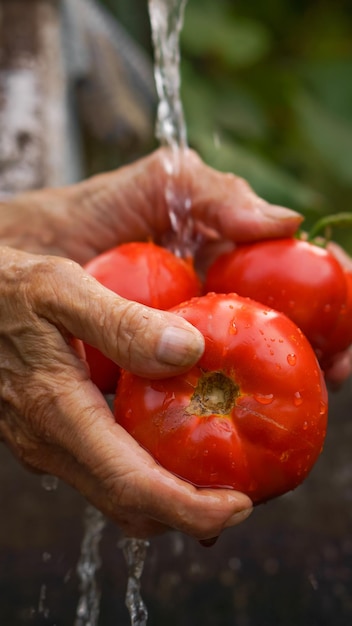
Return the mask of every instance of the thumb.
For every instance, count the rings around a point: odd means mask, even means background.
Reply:
[[[139,375],[154,378],[173,376],[189,369],[202,355],[204,348],[204,338],[198,330],[184,319],[170,312],[157,310],[122,298],[104,287],[77,264],[65,259],[50,257],[51,273],[46,263],[45,280],[36,281],[37,286],[35,308],[37,312],[58,327],[64,328],[71,334],[96,348],[123,368]]]

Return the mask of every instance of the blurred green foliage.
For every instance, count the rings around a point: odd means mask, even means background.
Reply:
[[[186,118],[189,144],[198,150],[206,162],[221,170],[232,171],[246,178],[257,192],[271,202],[287,205],[305,214],[307,226],[323,214],[352,210],[352,5],[350,0],[323,1],[317,0],[269,0],[264,3],[259,0],[187,0],[185,20],[181,36],[182,80],[182,96]],[[147,0],[101,0],[151,54],[150,34]],[[333,235],[352,252],[352,233],[341,229]]]

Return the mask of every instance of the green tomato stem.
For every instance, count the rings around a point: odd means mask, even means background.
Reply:
[[[311,241],[313,240],[322,233],[325,240],[329,240],[331,237],[331,231],[333,227],[337,227],[352,226],[352,212],[342,212],[326,216],[317,221],[311,229],[308,234],[308,240]]]

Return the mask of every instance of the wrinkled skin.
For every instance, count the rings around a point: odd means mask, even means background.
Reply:
[[[246,495],[230,490],[199,490],[162,469],[114,420],[104,398],[90,380],[80,341],[92,344],[123,367],[137,374],[161,378],[180,373],[190,368],[200,357],[204,348],[203,336],[185,320],[168,312],[157,311],[122,299],[103,287],[80,267],[99,253],[119,243],[153,237],[157,242],[171,229],[164,194],[166,172],[163,166],[163,155],[161,149],[148,157],[114,172],[100,175],[68,188],[31,192],[0,204],[0,269],[2,303],[0,314],[0,435],[19,460],[32,470],[56,475],[74,487],[129,534],[144,537],[173,527],[203,541],[216,536],[226,527],[237,524],[249,515],[252,503]],[[196,229],[202,232],[203,243],[199,251],[199,262],[209,259],[230,241],[246,241],[268,237],[288,236],[294,233],[302,219],[294,212],[270,205],[256,196],[242,179],[219,173],[204,165],[193,152],[188,150],[182,155],[180,171],[174,186],[179,193],[190,197]]]

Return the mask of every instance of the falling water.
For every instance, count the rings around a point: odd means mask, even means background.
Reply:
[[[193,230],[193,222],[190,215],[191,199],[182,194],[175,184],[180,173],[182,151],[187,148],[187,138],[183,110],[180,95],[180,61],[179,38],[183,23],[185,5],[187,0],[148,0],[154,50],[154,71],[157,92],[159,99],[156,128],[156,136],[162,146],[169,148],[164,158],[164,164],[167,175],[167,182],[165,188],[165,198],[170,217],[173,234],[167,244],[177,255],[187,257],[192,255],[196,246]],[[86,514],[86,526],[77,570],[80,580],[81,595],[77,609],[75,626],[98,626],[100,595],[96,579],[96,571],[100,566],[99,545],[104,525],[104,517],[92,507],[88,507]],[[132,626],[146,626],[148,614],[140,592],[140,582],[149,542],[133,538],[125,538],[119,542],[127,565],[128,573],[127,587],[125,600],[130,616]]]
[[[154,50],[154,71],[156,87],[159,100],[156,127],[156,136],[162,146],[169,148],[169,152],[164,156],[164,163],[167,179],[165,190],[165,198],[170,217],[173,235],[166,244],[175,254],[185,257],[191,256],[195,248],[193,232],[193,222],[190,214],[191,202],[189,197],[182,195],[176,187],[176,181],[180,171],[180,153],[187,148],[186,128],[180,94],[180,59],[179,38],[183,23],[185,5],[187,0],[148,0],[149,12]],[[131,626],[146,626],[148,614],[140,592],[140,581],[149,542],[132,538],[125,538],[119,544],[123,552],[128,570],[128,578],[125,602],[130,614]]]
[[[165,243],[176,255],[185,257],[192,256],[196,247],[196,242],[194,236],[193,222],[190,211],[191,201],[187,195],[182,194],[176,183],[180,172],[182,151],[187,148],[187,136],[183,110],[180,93],[180,55],[179,38],[183,23],[186,0],[149,0],[149,11],[154,49],[154,71],[156,87],[159,100],[156,127],[156,136],[162,146],[166,146],[170,149],[163,159],[167,176],[167,181],[165,189],[165,197],[170,217],[173,234]]]
[[[156,129],[156,135],[161,145],[165,145],[174,149],[183,148],[187,146],[186,130],[182,105],[180,95],[180,59],[179,38],[182,27],[186,0],[149,0],[149,11],[154,49],[154,73],[157,92],[159,100]]]
[[[104,516],[92,506],[87,506],[85,513],[85,529],[81,547],[81,552],[77,568],[77,572],[80,583],[80,596],[77,607],[76,614],[76,618],[74,626],[97,626],[98,624],[100,605],[100,592],[96,577],[97,570],[100,568],[101,562],[99,548],[102,535],[106,523]]]
[[[126,595],[125,600],[126,606],[129,612],[131,621],[131,626],[146,626],[148,614],[147,609],[140,594],[141,582],[140,583],[149,542],[145,540],[132,538],[124,538],[118,543],[123,552],[127,566],[128,576]]]

